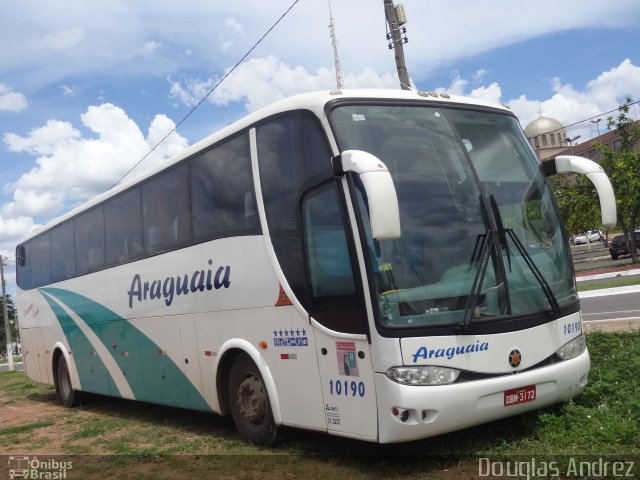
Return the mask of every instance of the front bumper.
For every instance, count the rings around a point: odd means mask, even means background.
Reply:
[[[392,381],[382,373],[375,374],[376,390],[378,398],[379,436],[379,443],[389,443],[415,440],[465,428],[536,409],[573,398],[584,390],[590,366],[590,355],[586,352],[573,359],[517,374],[455,384],[438,386],[417,386],[401,385]],[[536,399],[530,402],[504,407],[504,391],[536,384]],[[393,415],[393,409],[409,413],[402,415]]]

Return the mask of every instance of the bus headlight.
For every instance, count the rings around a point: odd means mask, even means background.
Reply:
[[[567,360],[576,357],[584,352],[587,348],[586,341],[584,334],[582,334],[566,344],[556,351],[556,354],[563,360]]]
[[[396,382],[401,384],[414,385],[438,385],[449,384],[455,382],[459,375],[460,371],[455,369],[437,366],[426,366],[422,367],[392,367],[386,373],[387,377]]]

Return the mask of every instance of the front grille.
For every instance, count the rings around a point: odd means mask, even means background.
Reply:
[[[562,361],[557,355],[553,354],[540,362],[526,369],[520,370],[516,370],[506,373],[490,374],[477,372],[465,371],[461,371],[456,383],[473,381],[519,374],[525,372],[549,366],[558,363]]]

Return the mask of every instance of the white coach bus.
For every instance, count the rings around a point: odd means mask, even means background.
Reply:
[[[577,157],[562,157],[540,164],[513,114],[506,108],[471,99],[426,92],[367,90],[308,93],[286,99],[252,114],[191,147],[156,170],[104,193],[30,236],[17,246],[17,299],[27,376],[55,386],[62,404],[72,407],[86,392],[232,415],[240,434],[249,441],[272,444],[283,425],[382,443],[419,439],[535,409],[574,397],[584,389],[590,365],[566,235],[545,176],[558,172],[587,173],[599,192],[604,224],[615,223],[615,204],[609,180],[597,164]]]

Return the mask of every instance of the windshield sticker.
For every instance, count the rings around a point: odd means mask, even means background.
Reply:
[[[279,289],[279,293],[278,298],[275,304],[276,307],[293,305],[291,301],[284,290],[282,286],[280,284]]]
[[[336,342],[336,347],[339,375],[359,377],[359,372],[357,364],[357,360],[355,344],[354,342]]]
[[[489,342],[484,342],[476,341],[476,343],[467,345],[454,346],[446,348],[430,349],[425,346],[420,347],[412,356],[413,358],[413,363],[417,363],[419,358],[425,360],[433,358],[446,358],[449,360],[453,359],[455,356],[478,352],[487,351],[489,347]]]
[[[327,404],[325,406],[325,412],[327,425],[330,426],[332,425],[337,426],[341,424],[341,420],[340,416],[339,407],[337,406]]]
[[[471,151],[473,148],[472,142],[468,139],[461,139],[467,151],[467,152],[471,152]]]
[[[306,329],[303,328],[302,330],[298,329],[295,330],[291,329],[282,329],[273,331],[274,338],[273,341],[274,347],[308,347],[308,338],[306,334]]]
[[[365,115],[361,114],[352,114],[352,120],[355,122],[364,121],[366,120]]]

